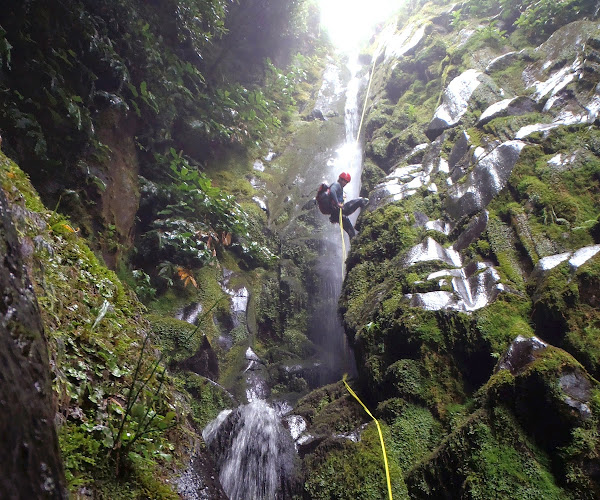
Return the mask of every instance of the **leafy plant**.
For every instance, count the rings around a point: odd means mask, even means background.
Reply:
[[[459,9],[452,12],[452,19],[451,24],[454,30],[459,31],[466,25],[466,23],[462,18],[462,11]]]
[[[156,289],[151,285],[150,276],[142,270],[136,269],[132,271],[132,275],[135,281],[135,286],[134,290],[139,299],[143,302],[146,303],[153,299],[156,294]]]
[[[557,27],[575,18],[575,16],[581,16],[586,11],[593,11],[594,5],[583,0],[538,0],[525,9],[515,23],[518,27],[537,34],[544,34],[552,31]]]
[[[115,453],[116,469],[118,475],[120,460],[123,454],[128,454],[139,440],[147,437],[154,433],[162,432],[175,425],[175,412],[169,411],[164,415],[160,415],[155,408],[159,403],[166,376],[165,370],[161,365],[164,354],[154,361],[150,366],[145,369],[145,364],[144,354],[149,341],[149,335],[146,335],[142,344],[131,384],[127,392],[127,398],[124,407],[113,400],[112,408],[116,413],[122,415],[120,423],[116,429],[110,429],[110,435],[106,432],[105,443],[111,445],[110,453]],[[158,385],[151,389],[149,385],[153,378],[158,379]]]
[[[12,45],[8,41],[5,36],[6,35],[6,31],[0,27],[0,66],[6,64],[6,67],[10,70],[11,57],[11,53]]]
[[[505,40],[506,34],[506,30],[500,30],[497,26],[497,21],[492,21],[485,27],[478,30],[478,33],[482,40],[486,42],[491,45],[500,46]]]
[[[158,217],[152,224],[152,229],[143,236],[143,250],[155,260],[172,263],[177,266],[197,267],[216,262],[219,247],[235,246],[248,256],[272,259],[272,254],[256,241],[258,231],[252,229],[249,215],[236,203],[233,197],[211,183],[210,179],[189,162],[182,154],[171,148],[168,155],[156,155],[157,160],[168,165],[173,183],[168,186],[169,196],[169,203],[157,213]],[[162,277],[175,275],[171,272],[161,271]]]
[[[140,99],[147,106],[156,113],[160,112],[156,97],[148,90],[146,81],[142,81],[140,85],[139,93],[136,88],[133,84],[128,82],[128,87],[134,99],[131,102],[138,117],[141,117],[141,111],[136,99]]]

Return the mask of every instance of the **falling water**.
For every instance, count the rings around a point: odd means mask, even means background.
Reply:
[[[342,234],[338,224],[327,228],[323,235],[325,252],[321,256],[317,265],[320,278],[317,293],[320,300],[310,318],[309,337],[322,347],[322,357],[329,370],[327,377],[321,383],[328,383],[340,379],[343,373],[356,374],[356,369],[353,355],[348,345],[344,330],[337,311],[343,278],[342,273]],[[362,151],[357,136],[359,124],[358,93],[362,82],[358,75],[361,66],[356,63],[348,66],[352,76],[347,86],[345,110],[345,141],[337,149],[334,156],[328,160],[324,174],[324,180],[329,183],[334,182],[342,171],[349,172],[353,180],[345,188],[346,199],[350,200],[359,196],[362,161]],[[345,231],[343,235],[346,253],[351,246]],[[354,224],[358,215],[358,211],[349,218]]]
[[[283,426],[275,409],[262,400],[254,400],[248,404],[240,407],[233,411],[226,410],[203,431],[203,437],[211,450],[220,452],[217,465],[220,470],[219,479],[230,500],[265,499],[289,498],[292,489],[296,457],[294,446],[290,433]]]
[[[231,500],[264,500],[292,498],[297,491],[296,468],[298,459],[291,433],[281,423],[282,414],[265,401],[268,394],[261,372],[255,369],[261,364],[258,358],[251,350],[245,356],[250,363],[244,372],[249,403],[233,410],[225,410],[203,430],[203,437],[217,461],[220,482]],[[321,278],[315,285],[315,299],[310,316],[308,336],[321,347],[321,362],[327,367],[319,381],[323,384],[339,380],[344,372],[354,375],[356,371],[353,355],[347,344],[344,330],[338,315],[338,305],[343,279],[341,234],[337,225],[330,227],[327,221],[327,229],[323,233],[323,246],[326,250],[317,261],[317,272]],[[352,175],[352,182],[345,188],[349,200],[359,195],[362,152],[357,140],[358,122],[357,98],[361,80],[357,77],[359,65],[350,68],[352,75],[346,93],[345,118],[345,141],[337,149],[335,155],[324,166],[323,177],[329,183],[337,179],[340,172],[347,171]],[[323,84],[334,89],[334,98],[339,98],[339,72],[329,71],[332,80]],[[344,233],[346,249],[350,244]],[[350,219],[355,221],[357,214]]]

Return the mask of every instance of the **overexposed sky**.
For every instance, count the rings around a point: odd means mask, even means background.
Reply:
[[[328,32],[333,43],[340,49],[349,51],[360,46],[364,42],[368,40],[373,33],[373,29],[376,24],[386,20],[404,4],[405,0],[317,0],[320,6],[322,27]]]

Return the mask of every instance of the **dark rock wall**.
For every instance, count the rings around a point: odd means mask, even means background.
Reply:
[[[2,444],[0,455],[0,467],[3,472],[0,481],[0,497],[8,499],[36,499],[47,498],[58,499],[67,498],[64,476],[54,423],[55,409],[53,405],[47,347],[36,299],[23,262],[20,245],[11,217],[11,213],[4,193],[0,189],[0,254],[2,258],[0,269],[0,287],[2,294],[0,305],[0,410],[0,433]]]

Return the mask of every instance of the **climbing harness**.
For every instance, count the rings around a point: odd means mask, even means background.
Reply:
[[[355,392],[351,389],[346,380],[347,378],[347,374],[344,374],[343,381],[347,389],[354,398],[358,401],[369,416],[375,421],[378,431],[381,445],[385,468],[387,484],[389,499],[393,500],[391,481],[388,462],[383,436],[380,425],[378,421],[371,413],[364,403],[360,399]]]

